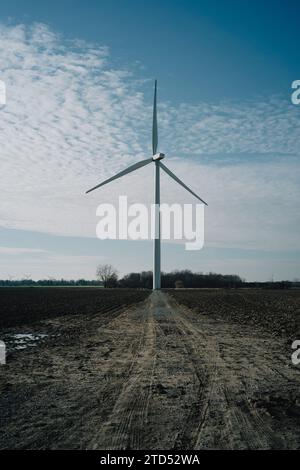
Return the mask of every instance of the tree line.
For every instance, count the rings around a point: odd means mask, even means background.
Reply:
[[[0,287],[8,287],[12,286],[16,287],[45,286],[45,287],[50,286],[98,286],[103,284],[97,280],[93,280],[79,279],[75,280],[57,279],[46,279],[34,280],[28,278],[24,279],[0,279]]]
[[[227,288],[235,288],[243,286],[243,280],[237,275],[225,275],[214,273],[210,273],[206,274],[202,273],[195,273],[189,270],[179,270],[166,273],[162,271],[161,278],[161,282],[162,288],[218,288],[222,287]],[[119,282],[120,287],[152,288],[152,282],[153,278],[152,271],[145,271],[140,273],[131,273],[124,276]]]
[[[49,279],[35,281],[27,278],[20,280],[0,280],[0,286],[75,286],[99,286],[107,288],[129,288],[152,289],[153,276],[152,271],[145,271],[138,273],[133,272],[119,278],[117,270],[111,264],[102,264],[97,267],[96,274],[98,280],[88,280],[84,279],[72,280],[59,279],[61,280]],[[194,272],[187,270],[177,270],[167,273],[163,272],[161,278],[162,288],[239,288],[243,287],[254,288],[261,288],[284,289],[292,287],[297,287],[296,284],[288,281],[270,282],[247,282],[239,276],[235,274],[226,274]]]

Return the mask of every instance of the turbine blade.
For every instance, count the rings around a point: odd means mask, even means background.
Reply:
[[[157,154],[158,138],[157,118],[157,80],[155,80],[154,96],[153,113],[153,117],[152,136],[152,143],[153,155]]]
[[[162,169],[172,178],[179,184],[194,196],[199,200],[206,205],[208,204],[202,199],[194,192],[187,186],[173,173],[160,161],[159,160],[159,164]]]
[[[139,162],[132,165],[113,176],[104,181],[92,188],[87,191],[86,190],[86,194],[112,181],[121,177],[138,169],[154,161],[150,158]]]

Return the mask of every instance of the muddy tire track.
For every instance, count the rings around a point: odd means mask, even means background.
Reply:
[[[145,310],[141,310],[141,316],[140,320],[143,326],[138,347],[132,359],[128,379],[124,382],[122,387],[111,412],[107,420],[102,426],[97,436],[92,445],[92,449],[141,449],[141,437],[143,430],[147,423],[147,418],[149,401],[151,394],[153,378],[153,373],[155,366],[155,333],[153,316],[148,314],[148,308],[146,303]],[[119,323],[119,327],[123,326]]]
[[[269,335],[264,335],[252,328],[243,327],[243,331],[236,325],[215,320],[206,315],[199,315],[183,306],[179,306],[174,299],[168,299],[177,313],[177,321],[185,332],[184,336],[191,359],[198,370],[208,377],[205,387],[206,399],[202,400],[204,390],[200,388],[199,400],[200,407],[190,419],[198,423],[197,436],[195,441],[195,430],[189,430],[190,436],[190,446],[196,449],[207,448],[254,449],[280,449],[295,445],[300,434],[300,427],[295,421],[288,420],[282,415],[280,423],[265,412],[263,405],[259,409],[256,405],[256,397],[268,390],[271,396],[274,388],[288,391],[290,383],[295,388],[299,382],[299,376],[287,362],[289,358],[284,355],[285,347],[284,342]],[[284,428],[289,421],[289,429]],[[278,367],[272,367],[275,361]],[[290,433],[291,423],[293,431]],[[187,441],[189,436],[184,436]]]

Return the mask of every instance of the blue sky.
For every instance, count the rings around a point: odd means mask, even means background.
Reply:
[[[112,62],[130,69],[136,67],[135,72],[143,77],[159,76],[161,89],[166,100],[179,103],[205,99],[216,100],[227,98],[245,98],[255,94],[288,93],[291,81],[298,75],[300,58],[298,38],[300,4],[295,0],[252,1],[248,0],[197,0],[177,1],[155,0],[142,2],[138,0],[104,0],[98,1],[66,0],[49,2],[4,0],[1,6],[1,19],[30,24],[34,21],[45,23],[68,38],[77,38],[108,46],[111,50]]]
[[[291,82],[300,78],[298,18],[300,6],[296,1],[149,1],[16,1],[2,2],[0,17],[0,78],[7,83],[7,105],[0,109],[3,144],[1,185],[3,197],[0,212],[0,278],[29,274],[33,277],[93,277],[97,262],[111,262],[123,273],[133,270],[152,269],[152,242],[99,241],[95,236],[97,203],[112,201],[120,194],[128,194],[129,199],[149,203],[152,192],[152,174],[143,169],[141,173],[87,198],[83,194],[84,190],[127,165],[148,156],[151,150],[151,108],[154,76],[159,79],[159,127],[160,149],[169,155],[169,166],[210,204],[206,212],[204,249],[196,253],[185,252],[182,244],[164,243],[163,269],[188,268],[195,270],[237,273],[250,280],[283,279],[300,277],[299,216],[299,146],[300,108],[291,104]],[[183,192],[164,179],[163,196],[165,201],[192,202]]]
[[[230,0],[171,1],[161,0],[146,1],[130,0],[115,1],[109,0],[94,1],[68,0],[47,2],[14,0],[1,2],[1,21],[9,19],[13,22],[29,24],[35,21],[45,23],[55,30],[70,38],[77,38],[107,46],[111,49],[112,61],[127,68],[135,68],[135,72],[143,77],[159,76],[160,84],[166,100],[192,102],[203,99],[246,98],[250,95],[288,92],[290,83],[298,73],[299,55],[298,33],[299,25],[299,2],[292,0],[285,1],[277,0],[271,2]]]

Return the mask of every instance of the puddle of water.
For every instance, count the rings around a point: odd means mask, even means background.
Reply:
[[[28,347],[32,347],[36,346],[38,341],[50,335],[39,333],[25,333],[23,334],[15,334],[7,335],[5,339],[5,342],[7,346],[8,351],[11,351],[24,349]]]

